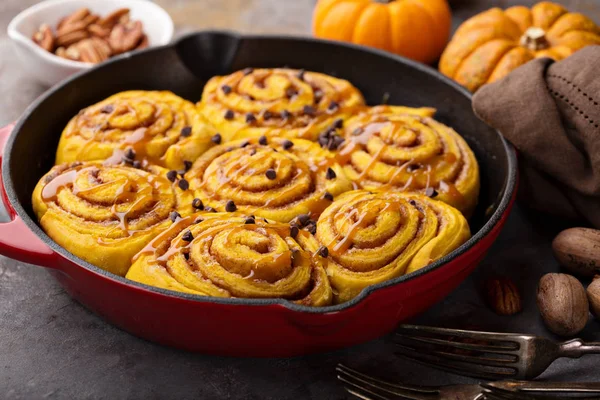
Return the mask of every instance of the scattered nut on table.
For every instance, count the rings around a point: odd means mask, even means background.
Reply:
[[[537,292],[537,304],[542,317],[548,329],[557,334],[563,336],[572,336],[582,331],[586,325],[589,319],[589,307],[588,298],[585,290],[582,284],[574,277],[568,274],[550,273],[543,276],[540,280]]]
[[[572,228],[563,231],[557,235],[552,244],[554,254],[558,261],[567,269],[574,274],[582,276],[591,277],[600,272],[600,230],[585,228]]]
[[[600,319],[600,280],[600,276],[597,275],[587,288],[587,294],[590,306],[590,310],[596,319]]]
[[[522,305],[521,296],[517,287],[513,281],[508,278],[499,277],[490,279],[486,282],[485,289],[485,295],[487,303],[494,312],[500,315],[514,315],[522,310]]]
[[[54,30],[47,24],[42,24],[38,30],[31,39],[42,48],[62,58],[89,63],[99,63],[115,55],[134,50],[138,50],[148,47],[150,43],[148,37],[144,32],[142,22],[130,20],[130,11],[127,7],[116,10],[104,17],[94,14],[87,8],[82,8],[61,19]]]

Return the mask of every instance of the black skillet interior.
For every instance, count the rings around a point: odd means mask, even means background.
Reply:
[[[70,118],[83,108],[120,91],[134,89],[169,90],[194,102],[199,101],[204,83],[214,75],[225,74],[247,67],[292,67],[321,72],[349,80],[361,90],[370,105],[379,104],[384,96],[389,93],[389,104],[413,106],[434,106],[438,111],[435,118],[452,127],[465,138],[475,153],[480,165],[482,186],[478,207],[470,222],[474,234],[486,223],[505,191],[509,174],[506,145],[497,132],[488,127],[474,116],[466,91],[426,66],[378,51],[355,46],[303,38],[256,36],[242,36],[225,32],[199,32],[185,37],[170,45],[119,58],[73,78],[49,91],[25,112],[8,144],[3,165],[6,189],[18,213],[25,211],[24,221],[38,233],[31,205],[31,194],[40,177],[52,167],[60,134]],[[62,255],[72,258],[65,250]]]

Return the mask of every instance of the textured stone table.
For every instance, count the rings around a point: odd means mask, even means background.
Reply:
[[[430,385],[471,381],[396,358],[388,337],[334,353],[278,360],[225,358],[186,353],[156,345],[134,337],[111,326],[69,298],[55,281],[41,268],[0,257],[0,399],[136,399],[343,399],[348,398],[335,379],[334,366],[340,362],[387,378],[400,378],[408,382]],[[537,281],[543,273],[559,269],[550,252],[550,240],[561,226],[517,207],[492,251],[474,274],[443,302],[414,322],[441,325],[457,324],[491,330],[520,331],[549,335],[542,325],[535,307],[535,289]],[[181,31],[198,28],[224,28],[252,32],[305,34],[309,32],[310,14],[314,0],[159,0],[173,16]],[[9,20],[33,0],[1,0],[0,8],[0,126],[14,120],[44,88],[23,75],[4,32]],[[480,292],[481,283],[488,277],[497,273],[513,277],[524,294],[524,313],[508,318],[498,317],[485,307]],[[547,372],[542,378],[560,380],[600,380],[599,358],[592,356],[579,361],[559,360]],[[454,0],[456,22],[491,5],[507,5],[515,2]],[[600,8],[596,0],[563,2],[593,15],[599,20]],[[599,322],[591,321],[581,337],[588,340],[600,340]]]

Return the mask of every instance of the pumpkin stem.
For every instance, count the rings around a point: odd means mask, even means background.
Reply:
[[[520,39],[520,45],[534,51],[542,50],[551,47],[546,37],[546,33],[543,29],[536,27],[529,27]]]

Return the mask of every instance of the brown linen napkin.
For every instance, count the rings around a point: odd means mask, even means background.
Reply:
[[[584,219],[600,229],[600,46],[589,46],[560,62],[545,58],[532,61],[515,70],[502,80],[484,86],[474,95],[473,106],[475,113],[485,122],[498,130],[519,150],[520,176],[520,199],[533,208],[563,217]]]

